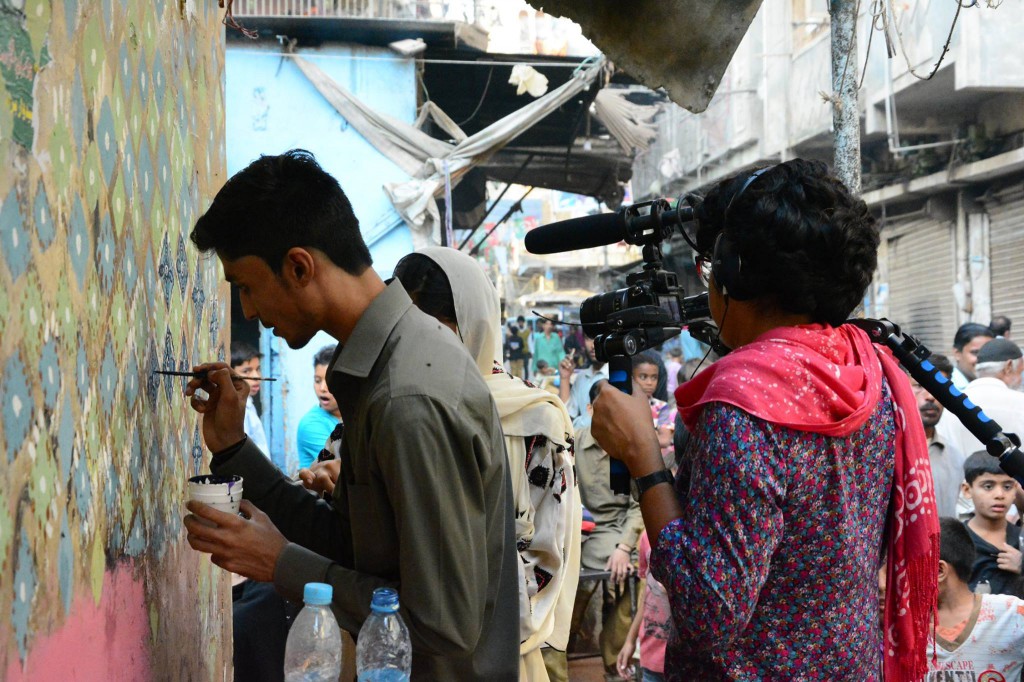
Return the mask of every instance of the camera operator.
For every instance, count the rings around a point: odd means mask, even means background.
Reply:
[[[924,432],[909,383],[889,353],[872,345],[866,333],[843,322],[861,299],[875,268],[879,231],[864,202],[850,194],[823,163],[798,159],[721,181],[695,210],[697,265],[709,288],[710,308],[723,343],[735,350],[677,389],[676,401],[691,436],[672,489],[644,393],[602,392],[595,405],[593,432],[602,448],[628,465],[653,547],[650,571],[667,588],[676,630],[666,652],[667,679],[804,679],[879,680],[917,680],[927,671],[925,649],[936,596],[937,526]],[[883,555],[888,556],[891,592],[886,594],[884,655],[877,617],[876,575]]]

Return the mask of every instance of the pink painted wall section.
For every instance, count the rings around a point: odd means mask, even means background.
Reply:
[[[15,659],[9,662],[5,678],[6,682],[19,682],[31,680],[150,680],[152,663],[148,644],[152,637],[144,584],[132,575],[131,567],[124,565],[104,574],[100,603],[95,603],[91,593],[83,593],[73,601],[66,625],[53,634],[37,638],[23,666]]]

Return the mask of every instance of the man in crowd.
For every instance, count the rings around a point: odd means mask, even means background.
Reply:
[[[975,377],[975,365],[977,361],[977,354],[981,347],[997,335],[988,327],[978,323],[964,323],[957,331],[954,338],[954,359],[957,364],[950,378],[956,388],[962,391]]]
[[[523,344],[523,356],[524,364],[522,378],[526,379],[530,379],[531,364],[531,360],[533,356],[533,333],[524,316],[521,315],[517,317],[517,328],[516,332],[522,340]]]
[[[974,370],[978,377],[962,389],[969,399],[1000,425],[1005,432],[1024,437],[1024,393],[1017,390],[1020,385],[1024,362],[1020,348],[1014,342],[1004,339],[994,339],[985,344],[977,353],[977,360]],[[946,427],[949,433],[948,443],[955,446],[960,453],[972,453],[985,449],[984,445],[956,419],[950,419]]]
[[[538,361],[544,360],[550,368],[556,368],[565,356],[565,351],[561,337],[554,330],[553,321],[545,319],[542,324],[542,332],[534,334],[533,367],[536,372]]]
[[[195,367],[208,374],[187,384],[192,407],[201,414],[205,443],[213,452],[213,473],[244,476],[243,516],[222,513],[191,501],[185,523],[191,547],[210,554],[216,566],[270,583],[287,598],[300,601],[306,582],[324,582],[333,585],[333,613],[342,627],[355,635],[368,615],[373,589],[393,586],[402,594],[402,614],[412,636],[412,680],[507,680],[516,678],[519,658],[517,569],[509,471],[497,411],[475,363],[455,334],[415,308],[400,281],[385,285],[375,270],[346,195],[307,151],[293,150],[279,156],[263,156],[228,181],[193,230],[192,239],[201,252],[216,251],[228,280],[238,285],[243,313],[299,349],[322,329],[341,342],[330,364],[328,383],[346,423],[345,445],[341,450],[341,476],[329,505],[277,471],[244,435],[242,424],[247,389],[221,362]]]
[[[589,393],[593,384],[599,379],[608,379],[606,364],[597,360],[594,340],[588,337],[585,340],[585,348],[590,364],[582,370],[575,370],[575,365],[567,358],[562,360],[558,366],[560,375],[559,396],[566,406],[571,418],[576,419],[587,412],[587,407],[590,403]]]
[[[505,350],[509,366],[510,374],[521,378],[525,378],[524,367],[524,361],[527,353],[526,344],[515,325],[510,321],[506,327]]]
[[[599,642],[607,679],[616,675],[617,656],[626,638],[632,621],[629,592],[624,580],[634,571],[635,551],[644,526],[639,505],[630,495],[616,494],[610,487],[610,460],[608,454],[598,445],[591,432],[592,402],[603,388],[611,387],[605,380],[597,380],[588,388],[586,411],[575,423],[576,465],[580,494],[584,506],[593,516],[596,526],[583,545],[581,564],[583,568],[610,571],[611,577],[602,594],[602,626]],[[573,611],[571,632],[576,632],[588,605],[601,583],[591,581],[580,583]],[[566,680],[562,672],[563,653],[556,664],[555,658],[547,657],[552,680]]]
[[[1002,337],[1006,339],[1011,339],[1011,327],[1012,323],[1011,319],[1004,315],[994,316],[988,327],[995,333],[997,337]]]
[[[929,452],[938,516],[956,518],[956,509],[963,476],[964,455],[953,445],[946,443],[944,438],[935,430],[944,410],[943,406],[923,387],[911,377],[910,382],[913,389],[928,441]],[[952,372],[952,364],[944,355],[934,354],[927,359],[948,378]]]

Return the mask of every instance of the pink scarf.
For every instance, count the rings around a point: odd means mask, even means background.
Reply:
[[[896,408],[896,431],[894,477],[887,529],[887,585],[884,610],[884,670],[886,682],[914,682],[926,675],[928,630],[937,607],[938,527],[927,442],[910,384],[889,351],[872,345],[866,333],[850,324],[838,327],[810,325],[775,328],[716,362],[677,389],[676,400],[687,428],[693,431],[704,405],[713,401],[730,404],[766,421],[793,429],[844,438],[862,427],[880,400],[883,376],[888,383]]]

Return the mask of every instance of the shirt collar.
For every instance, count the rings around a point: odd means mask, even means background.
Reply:
[[[331,364],[331,373],[337,372],[361,378],[367,377],[383,349],[386,342],[399,320],[413,304],[401,283],[396,278],[369,305],[356,324],[347,342],[343,345],[339,343]]]
[[[981,377],[970,382],[969,386],[976,387],[980,386],[994,388],[1001,388],[1010,390],[1006,383],[995,377]]]

